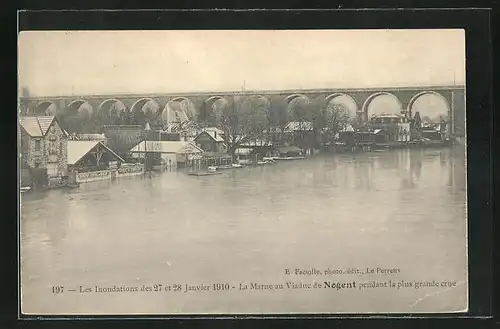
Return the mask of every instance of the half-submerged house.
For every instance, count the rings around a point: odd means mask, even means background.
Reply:
[[[161,169],[172,169],[195,166],[200,166],[204,151],[192,142],[178,141],[142,141],[130,150],[132,156],[139,159],[142,158],[148,158],[154,168]]]
[[[303,122],[289,122],[286,126],[284,130],[284,135],[286,140],[291,143],[305,147],[309,147],[315,144],[314,123],[307,121]]]
[[[202,131],[203,130],[199,125],[192,121],[184,121],[172,124],[169,130],[169,132],[178,134],[179,136],[179,140],[186,142],[190,142],[194,140]]]
[[[203,164],[208,166],[224,164],[229,164],[232,160],[232,156],[226,152],[228,152],[227,145],[223,137],[224,132],[218,128],[212,127],[205,128],[192,140],[196,145],[204,151],[203,158]]]
[[[193,140],[196,145],[204,151],[207,152],[222,153],[226,153],[227,149],[225,141],[223,137],[223,133],[220,129],[214,128],[206,128],[198,134]]]
[[[123,171],[130,175],[130,170],[126,168],[122,170],[122,166],[125,160],[101,141],[92,141],[72,140],[68,142],[68,168],[70,172],[70,181],[79,183],[103,180],[113,179],[120,175]],[[134,168],[133,173],[140,173],[143,168]]]
[[[101,141],[77,140],[70,140],[68,143],[68,168],[72,171],[84,172],[91,171],[95,171],[113,169],[118,169],[124,161],[121,157],[107,146]]]

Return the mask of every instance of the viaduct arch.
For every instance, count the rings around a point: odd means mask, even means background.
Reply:
[[[349,115],[351,117],[355,117],[357,112],[359,112],[359,107],[358,103],[351,95],[344,93],[335,93],[327,96],[325,98],[324,104],[327,109],[330,104],[336,99],[343,97],[344,97],[351,102],[350,103],[355,106],[354,107],[352,113],[349,110],[351,110],[348,105],[349,104],[344,104],[348,109]]]
[[[54,102],[50,101],[41,101],[35,108],[32,113],[38,116],[44,116],[46,115],[53,116],[57,115],[59,111],[57,106]],[[28,109],[28,113],[31,114],[29,110]]]
[[[83,99],[79,99],[72,101],[67,107],[66,114],[71,117],[82,116],[87,118],[91,118],[94,114],[94,110],[91,104],[87,101]]]
[[[169,125],[172,123],[188,121],[196,117],[196,107],[194,103],[191,99],[187,97],[180,96],[174,98],[167,101],[161,113],[161,121]],[[179,103],[180,109],[172,108],[172,105],[176,103]],[[187,106],[184,108],[182,108],[182,103],[187,101]]]
[[[399,106],[399,110],[403,112],[403,105],[401,101],[397,96],[392,93],[388,92],[376,92],[378,93],[371,94],[364,102],[361,109],[361,113],[359,114],[363,115],[365,120],[369,120],[368,114],[368,110],[371,103],[377,98],[381,96],[389,96],[393,99],[396,100]]]
[[[301,99],[305,101],[307,105],[308,104],[312,101],[311,100],[307,95],[303,94],[293,94],[288,96],[284,99],[287,105],[286,110],[286,114],[287,118],[292,118],[292,120],[301,119],[303,118],[297,118],[297,114],[299,116],[304,116],[301,112],[301,114],[294,113],[292,106],[294,103]]]
[[[441,93],[434,91],[423,91],[416,94],[409,100],[407,105],[406,110],[410,117],[412,116],[412,112],[413,106],[418,99],[423,96],[428,95],[432,95],[436,96],[442,100],[446,106],[447,114],[449,115],[451,111],[451,105],[447,99]]]

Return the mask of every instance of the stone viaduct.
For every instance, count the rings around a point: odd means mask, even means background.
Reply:
[[[108,116],[111,108],[132,112],[143,111],[148,108],[160,116],[166,115],[174,103],[187,104],[188,116],[192,116],[203,107],[210,106],[216,101],[221,100],[228,102],[239,102],[255,97],[265,99],[271,107],[275,102],[284,102],[289,105],[295,100],[302,99],[306,101],[319,98],[326,105],[339,97],[348,98],[356,104],[356,113],[359,119],[367,120],[369,116],[368,111],[370,103],[381,96],[388,96],[393,98],[399,103],[402,114],[411,116],[413,104],[423,95],[433,95],[444,100],[447,105],[448,115],[450,119],[452,136],[459,137],[465,137],[465,86],[421,86],[416,87],[330,89],[263,91],[225,92],[142,94],[117,94],[76,96],[20,97],[19,110],[22,115],[54,115],[63,114],[76,115],[83,109],[92,115]]]

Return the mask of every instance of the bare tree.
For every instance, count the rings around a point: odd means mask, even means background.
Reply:
[[[209,127],[217,125],[217,121],[216,112],[222,109],[227,106],[227,100],[219,98],[211,102],[204,102],[197,113],[196,118],[196,122],[203,127]]]
[[[347,128],[350,120],[349,114],[348,110],[346,106],[342,104],[333,104],[326,107],[324,111],[325,129],[326,136],[328,141],[334,141],[338,133]]]
[[[421,114],[417,111],[415,114],[414,119],[414,126],[417,131],[420,131],[422,125],[422,121],[420,115]]]
[[[269,128],[270,122],[269,109],[270,105],[265,98],[257,96],[243,100],[241,105],[242,119],[246,121],[248,125],[247,134],[251,136],[254,142],[258,142],[254,139],[258,139],[262,143],[267,136],[267,129]]]
[[[111,148],[114,151],[121,155],[127,154],[130,150],[132,148],[138,144],[143,140],[142,132],[140,127],[133,128],[131,127],[126,128],[120,127],[107,127],[104,132],[108,142],[107,146]]]
[[[312,124],[313,134],[313,147],[318,147],[320,143],[320,137],[322,136],[321,132],[325,129],[327,123],[325,114],[326,114],[324,107],[324,100],[320,97],[311,100],[307,107],[309,108],[308,113],[309,120]]]
[[[293,144],[302,144],[305,136],[305,131],[309,131],[311,127],[310,114],[310,100],[298,97],[292,100],[289,104],[291,118],[294,123],[290,128],[293,130]]]
[[[158,110],[157,108],[153,108],[151,105],[147,104],[143,109],[144,117],[145,122],[149,122],[151,126],[152,125],[157,125],[158,123]]]
[[[235,97],[233,101],[222,109],[218,110],[216,114],[217,127],[223,131],[223,136],[229,152],[230,153],[234,161],[236,149],[238,148],[244,143],[255,140],[259,137],[262,137],[262,133],[268,125],[267,120],[267,114],[263,107],[257,105],[252,101],[245,101],[240,98]]]
[[[272,140],[274,143],[279,142],[283,139],[283,133],[287,125],[290,120],[288,113],[288,105],[284,99],[281,99],[272,101],[271,105],[268,111],[268,121],[269,125],[267,129],[268,133],[272,136]]]
[[[118,112],[117,108],[114,106],[112,106],[110,110],[109,117],[110,118],[106,121],[113,125],[117,125],[119,123],[120,119],[120,115]]]

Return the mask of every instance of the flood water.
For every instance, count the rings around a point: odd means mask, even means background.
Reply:
[[[466,306],[467,293],[466,222],[466,188],[464,152],[456,149],[428,149],[317,156],[304,160],[278,162],[273,165],[236,169],[220,175],[197,177],[180,172],[155,173],[150,179],[140,176],[123,178],[116,181],[87,183],[74,190],[55,190],[22,194],[20,219],[21,243],[22,310],[26,313],[104,314],[143,313],[169,314],[178,313],[195,313],[426,312],[438,310],[458,311]],[[401,272],[392,276],[333,276],[328,279],[343,282],[379,280],[410,281],[420,280],[455,281],[456,288],[436,291],[431,288],[413,289],[322,290],[238,291],[239,283],[275,284],[289,280],[309,282],[327,279],[307,276],[285,276],[285,269],[343,269],[351,267],[397,268]],[[79,287],[143,286],[183,284],[183,292],[161,292],[79,293]],[[230,291],[184,293],[184,285],[208,284],[229,283]],[[64,286],[64,293],[53,295],[52,286]]]

